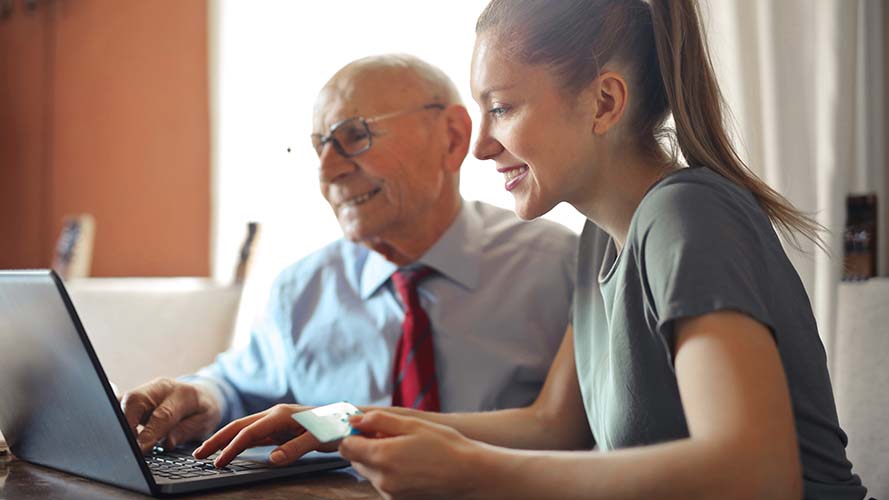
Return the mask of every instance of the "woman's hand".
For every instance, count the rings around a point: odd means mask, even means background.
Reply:
[[[454,498],[464,496],[479,489],[479,479],[482,475],[479,469],[480,458],[486,446],[478,442],[470,440],[452,428],[411,417],[400,416],[383,411],[372,411],[352,418],[349,423],[363,435],[346,437],[341,443],[339,449],[342,456],[351,461],[354,468],[371,482],[385,499],[435,498]]]
[[[335,451],[336,443],[322,445],[298,423],[292,417],[293,413],[312,408],[300,405],[279,404],[267,410],[231,422],[209,438],[193,452],[196,458],[205,458],[221,448],[219,456],[214,461],[215,467],[224,467],[239,454],[249,448],[257,446],[280,445],[270,453],[269,461],[274,465],[288,465],[310,451]]]

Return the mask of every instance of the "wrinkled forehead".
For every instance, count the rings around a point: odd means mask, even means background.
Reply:
[[[332,125],[344,119],[356,116],[370,117],[422,104],[425,89],[423,84],[415,75],[403,70],[367,70],[363,71],[342,71],[333,77],[320,92],[315,104],[313,120],[313,133],[326,133]]]

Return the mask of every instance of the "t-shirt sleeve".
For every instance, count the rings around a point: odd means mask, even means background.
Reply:
[[[655,319],[657,332],[662,338],[672,361],[675,345],[674,323],[677,318],[698,316],[722,310],[731,310],[746,314],[773,331],[773,323],[768,311],[769,295],[763,225],[772,230],[767,217],[751,197],[745,198],[739,193],[728,192],[706,184],[685,183],[665,186],[651,193],[642,204],[635,229],[638,243],[636,251],[648,309]]]

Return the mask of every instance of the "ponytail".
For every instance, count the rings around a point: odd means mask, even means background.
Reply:
[[[710,57],[701,32],[701,23],[696,0],[649,0],[652,10],[652,22],[659,69],[667,100],[674,119],[676,141],[689,166],[705,166],[747,189],[751,192],[780,231],[799,247],[796,234],[801,234],[819,246],[825,248],[819,233],[824,227],[792,206],[789,201],[753,174],[740,158],[726,133],[722,112],[724,101],[715,78]]]

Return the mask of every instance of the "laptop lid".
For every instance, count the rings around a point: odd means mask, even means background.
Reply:
[[[145,493],[153,493],[146,479],[148,471],[135,442],[129,435],[124,417],[111,388],[58,277],[51,271],[0,272],[0,375],[0,426],[13,453],[24,460]]]
[[[349,463],[336,456],[312,459],[305,465],[213,480],[181,481],[159,485],[151,473],[127,425],[122,411],[61,280],[53,271],[0,271],[0,428],[14,454],[20,459],[147,494],[178,493],[254,481],[270,477],[342,467]]]

